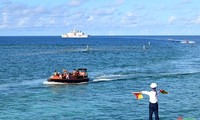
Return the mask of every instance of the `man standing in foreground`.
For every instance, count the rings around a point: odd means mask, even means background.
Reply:
[[[142,95],[143,94],[149,95],[149,120],[152,120],[152,116],[154,112],[155,115],[155,120],[159,120],[158,109],[158,91],[156,90],[157,84],[155,83],[153,83],[149,86],[153,89],[150,91],[141,91]]]

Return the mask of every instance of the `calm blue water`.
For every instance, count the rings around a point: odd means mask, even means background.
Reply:
[[[86,39],[62,39],[59,37],[0,37],[0,90],[0,120],[28,120],[55,120],[118,120],[148,120],[148,96],[144,95],[144,99],[138,100],[131,94],[133,91],[150,90],[149,86],[151,82],[156,82],[159,88],[166,90],[169,94],[159,96],[159,107],[161,120],[174,120],[181,116],[184,118],[200,119],[200,114],[199,110],[200,106],[200,43],[200,36],[93,36]],[[76,85],[47,85],[42,83],[56,70],[60,71],[64,68],[70,71],[78,67],[83,67],[88,69],[89,76],[91,79],[89,83]],[[195,41],[195,44],[182,44],[178,42],[174,42],[167,39],[182,40],[186,39]],[[89,51],[85,51],[87,45],[89,45]]]

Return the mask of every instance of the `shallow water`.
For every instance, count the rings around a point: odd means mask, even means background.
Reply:
[[[144,99],[138,100],[131,94],[133,91],[150,90],[149,84],[156,81],[158,88],[166,90],[169,94],[159,96],[159,102],[160,118],[163,120],[176,119],[180,116],[187,118],[200,119],[199,105],[200,95],[199,89],[200,67],[200,55],[199,36],[91,36],[90,38],[84,39],[62,39],[59,37],[0,37],[0,62],[1,66],[0,75],[0,89],[1,93],[0,102],[0,119],[17,119],[21,120],[34,119],[55,119],[68,120],[76,119],[91,120],[98,119],[143,120],[148,119],[148,96],[144,96]],[[60,71],[64,68],[70,71],[80,67],[87,68],[90,79],[90,82],[85,84],[55,85],[51,85],[43,84],[46,80],[52,74],[54,70]],[[168,40],[168,39],[179,40],[189,39],[195,41],[195,44],[182,44],[178,42]],[[85,51],[88,44],[89,46],[89,51]]]

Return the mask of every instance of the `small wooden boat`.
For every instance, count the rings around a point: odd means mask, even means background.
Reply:
[[[184,44],[194,44],[195,42],[196,41],[186,40],[181,40],[180,42]]]
[[[54,75],[47,79],[48,82],[52,82],[56,83],[54,82],[63,83],[81,83],[88,82],[89,80],[87,72],[87,69],[85,68],[80,68],[76,70],[75,69],[72,73],[68,73],[65,69],[63,73],[59,73],[55,71]]]

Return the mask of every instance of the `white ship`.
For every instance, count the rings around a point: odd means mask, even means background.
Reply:
[[[74,29],[74,30],[68,33],[62,34],[62,36],[60,37],[65,38],[86,38],[89,36],[80,31],[78,31]]]

